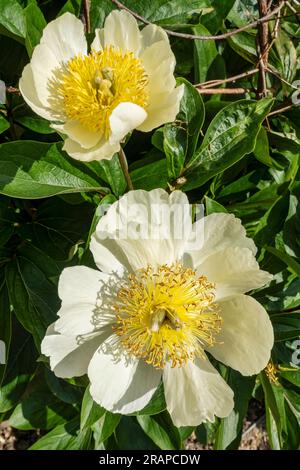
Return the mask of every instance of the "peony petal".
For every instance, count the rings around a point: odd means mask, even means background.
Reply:
[[[259,373],[267,364],[269,360],[274,341],[274,337],[273,328],[269,317],[266,311],[256,300],[249,296],[243,295],[237,295],[230,299],[218,302],[220,309],[220,314],[223,320],[221,331],[217,337],[217,344],[210,348],[209,351],[216,359],[237,370],[244,375],[251,375]]]
[[[24,69],[19,84],[19,88],[21,93],[23,97],[26,102],[34,112],[46,119],[51,120],[52,116],[51,111],[44,106],[40,100],[37,94],[36,88],[33,77],[31,64],[27,64]]]
[[[176,81],[174,77],[174,71],[176,63],[175,57],[171,49],[169,42],[165,41],[160,41],[150,46],[141,54],[140,59],[148,76],[149,83],[148,84],[150,106],[152,104],[153,96],[165,92],[169,92],[173,91],[176,85]]]
[[[118,339],[115,335],[111,335],[100,347],[94,354],[88,368],[88,375],[91,383],[90,390],[91,395],[96,402],[108,410],[115,411],[115,406],[124,395],[130,386],[139,363],[138,359],[126,356],[118,347]]]
[[[104,40],[104,28],[100,28],[102,29],[95,29],[95,37],[92,43],[91,44],[91,50],[93,50],[96,52],[102,51],[103,50]]]
[[[135,270],[151,264],[153,266],[166,263],[170,264],[180,259],[191,230],[191,220],[190,207],[186,195],[178,190],[170,195],[162,189],[157,189],[149,192],[141,190],[129,192],[118,201],[112,205],[106,215],[101,218],[93,238],[93,254],[98,266],[102,269],[108,269],[101,263],[106,249],[110,250],[119,263],[129,269]],[[98,247],[101,255],[97,255]]]
[[[88,365],[95,351],[101,343],[101,336],[94,337],[87,341],[75,337],[62,335],[55,332],[53,323],[48,329],[41,345],[41,352],[45,355],[50,357],[50,364],[51,368],[57,377],[70,378],[76,376],[81,376],[87,373]]]
[[[105,21],[104,28],[104,46],[107,46],[111,45],[121,49],[123,51],[130,51],[137,55],[141,47],[141,36],[136,19],[130,14],[124,10],[118,11],[115,10],[109,14]]]
[[[90,149],[98,144],[102,137],[102,134],[99,132],[92,131],[83,126],[81,123],[74,121],[68,121],[62,125],[58,125],[52,124],[52,128],[62,133],[67,135],[70,139],[76,142],[84,149]]]
[[[51,22],[44,29],[40,44],[34,49],[31,61],[32,71],[37,94],[42,104],[46,107],[51,107],[50,99],[49,79],[53,78],[53,73],[57,70],[71,58],[79,54],[87,54],[87,46],[82,22],[73,15],[69,13],[68,12]]]
[[[155,43],[162,41],[164,41],[169,44],[169,39],[167,33],[160,27],[156,25],[152,24],[150,24],[143,28],[141,32],[141,39],[142,51],[151,46]]]
[[[97,161],[105,159],[111,159],[114,154],[119,151],[120,147],[119,143],[115,144],[110,144],[107,140],[103,139],[96,145],[90,149],[86,149],[82,147],[79,143],[74,140],[67,138],[64,144],[63,149],[74,159],[87,162],[95,160]]]
[[[185,259],[186,264],[190,265],[197,269],[210,255],[215,254],[229,247],[235,247],[248,248],[255,255],[257,251],[253,240],[246,236],[246,232],[239,219],[232,214],[222,213],[214,213],[198,220],[193,226],[190,241],[186,248]]]
[[[123,102],[118,105],[113,111],[109,119],[111,131],[110,139],[109,140],[110,144],[115,145],[122,141],[126,136],[130,132],[136,128],[146,119],[147,115],[146,111],[141,107],[133,103],[127,102]]]
[[[176,427],[185,426],[196,426],[206,421],[214,421],[214,416],[223,417],[228,416],[232,410],[234,405],[233,398],[233,392],[217,371],[207,359],[197,359],[194,363],[190,361],[181,367],[171,368],[169,364],[165,369],[163,375],[164,388],[167,408]]]
[[[137,129],[144,132],[148,132],[166,123],[171,122],[175,120],[180,108],[180,102],[184,92],[184,88],[182,84],[180,86],[174,89],[170,92],[166,92],[161,94],[156,94],[152,97],[148,107],[147,108],[148,117]]]
[[[138,365],[134,374],[130,385],[126,392],[114,406],[114,412],[125,414],[133,413],[141,410],[148,404],[158,387],[161,381],[162,373],[161,371],[156,369],[151,366],[146,364],[142,361],[139,361]]]
[[[53,92],[51,90],[49,86],[49,81],[54,78],[54,72],[60,69],[61,65],[59,59],[48,45],[42,43],[35,47],[33,52],[31,62],[31,66],[33,77],[34,84],[36,91],[38,97],[43,106],[47,107],[51,109],[51,100]],[[59,110],[53,108],[53,112],[57,113]]]
[[[49,23],[45,28],[41,40],[41,44],[46,44],[56,57],[59,62],[65,62],[78,54],[87,55],[87,44],[84,32],[84,26],[81,20],[80,20],[74,15],[67,12]]]
[[[273,276],[267,272],[260,269],[258,264],[252,251],[247,248],[242,248],[233,246],[217,252],[207,257],[197,268],[198,273],[207,277],[209,281],[216,283],[216,300],[235,294],[242,294],[251,290],[262,287],[267,284],[272,280]]]

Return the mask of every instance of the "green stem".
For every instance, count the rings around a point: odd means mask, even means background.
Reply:
[[[129,174],[127,160],[124,152],[122,148],[121,148],[118,154],[119,158],[119,161],[124,175],[127,183],[127,186],[129,190],[133,190],[134,189],[131,178]]]

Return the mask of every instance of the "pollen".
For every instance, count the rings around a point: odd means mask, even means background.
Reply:
[[[203,350],[217,342],[215,338],[221,327],[221,320],[214,299],[214,286],[203,276],[198,276],[194,270],[185,267],[178,262],[170,266],[162,265],[156,269],[149,267],[139,270],[126,279],[117,294],[117,301],[114,307],[116,314],[116,322],[113,329],[118,336],[124,348],[132,355],[159,369],[164,368],[167,362],[173,367],[181,366],[189,360],[193,360],[197,357],[205,357]]]
[[[122,102],[131,102],[146,109],[148,102],[148,78],[140,60],[130,52],[123,52],[119,49],[112,46],[107,46],[100,52],[93,51],[88,55],[78,55],[67,62],[61,69],[56,71],[49,83],[51,105],[58,110],[58,119],[63,109],[64,118],[81,123],[88,131],[100,132],[107,138],[111,134],[109,118],[113,110]]]
[[[270,360],[265,369],[265,372],[270,382],[274,385],[279,385],[279,381],[278,376],[279,368]]]

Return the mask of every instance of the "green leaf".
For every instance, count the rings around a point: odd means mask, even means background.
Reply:
[[[111,188],[113,193],[118,197],[124,194],[127,186],[126,180],[120,164],[119,159],[117,153],[109,160],[103,160],[98,162],[94,162],[89,164],[90,166],[96,174],[98,176],[106,183],[108,183]]]
[[[225,77],[225,68],[224,63],[222,58],[219,54],[217,50],[215,42],[211,40],[194,40],[195,52],[194,56],[195,68],[195,83],[202,83],[208,80],[217,79],[215,78],[221,79]],[[211,35],[207,28],[202,24],[193,27],[193,31],[195,35],[207,36]]]
[[[221,212],[222,213],[226,213],[228,212],[225,207],[224,207],[219,203],[218,202],[211,199],[209,197],[205,196],[205,202],[206,210],[206,214],[209,215],[213,213],[217,213]]]
[[[24,10],[26,21],[26,33],[25,44],[29,57],[31,57],[34,48],[40,41],[42,34],[42,32],[46,25],[47,24],[43,14],[36,2],[36,0],[32,0]]]
[[[184,86],[184,93],[180,105],[180,110],[174,123],[166,124],[163,129],[163,149],[166,155],[167,161],[168,174],[170,179],[175,179],[180,176],[184,166],[185,161],[193,156],[196,148],[200,131],[204,122],[205,110],[202,98],[193,85],[183,78],[178,78],[176,84]],[[154,135],[153,141],[156,146],[160,146],[160,134],[158,130]]]
[[[20,227],[19,232],[22,238],[27,240],[31,240],[30,251],[28,254],[28,243],[26,246],[26,256],[33,260],[36,265],[46,257],[51,257],[52,265],[55,260],[66,260],[71,257],[74,246],[86,241],[93,216],[93,206],[87,203],[83,203],[76,205],[71,205],[67,203],[59,198],[54,197],[40,202],[37,210],[33,209],[34,217],[32,221],[25,224]],[[49,261],[45,258],[45,265],[49,265]],[[18,250],[24,252],[23,246]],[[41,250],[37,253],[35,249]]]
[[[277,199],[276,201],[271,207],[259,221],[256,228],[254,235],[254,239],[256,244],[262,246],[269,244],[270,240],[274,240],[276,234],[280,232],[283,226],[286,217],[288,212],[289,202],[289,196],[284,196]]]
[[[177,25],[181,23],[187,23],[194,13],[200,13],[202,9],[208,7],[210,2],[206,0],[189,0],[188,2],[185,0],[145,0],[142,2],[139,0],[123,0],[123,4],[133,11],[141,15],[152,23],[157,23],[163,25]],[[115,8],[116,8],[110,0],[92,0],[90,15],[91,16],[93,28],[102,27],[106,16]]]
[[[159,448],[144,432],[137,422],[135,417],[131,417],[123,416],[116,430],[115,435],[118,447],[123,450],[154,450]]]
[[[187,183],[183,187],[186,191],[200,186],[217,174],[227,169],[254,149],[257,135],[261,124],[268,113],[273,101],[269,99],[264,99],[259,101],[243,100],[233,103],[222,109],[215,117],[210,124],[207,130],[200,148],[189,162],[187,166],[184,174],[187,179]]]
[[[142,165],[135,169],[131,169],[131,178],[135,189],[143,189],[149,191],[158,187],[165,188],[167,187],[168,177],[166,159],[157,160],[149,163],[147,158],[144,162],[140,161],[139,164]]]
[[[264,127],[261,127],[259,132],[257,136],[255,148],[254,148],[253,152],[256,159],[267,166],[271,167],[275,166],[270,156],[269,149],[269,145],[268,136],[266,131]]]
[[[0,134],[7,130],[8,128],[9,130],[10,125],[8,121],[2,116],[0,114]]]
[[[9,419],[10,426],[20,430],[29,430],[38,428],[48,430],[53,428],[70,420],[76,414],[76,410],[72,406],[60,401],[42,386],[32,392],[17,405]]]
[[[96,449],[113,434],[121,419],[121,415],[112,413],[107,411],[92,425],[93,433],[94,431],[95,447]]]
[[[248,409],[248,405],[255,383],[255,377],[244,377],[236,371],[229,370],[228,378],[227,382],[230,387],[235,393],[234,408],[228,417],[221,419],[218,429],[214,448],[218,450],[231,449],[237,449],[240,442],[244,418]]]
[[[177,450],[181,448],[181,437],[176,427],[174,426],[168,413],[166,412],[153,416],[142,416],[144,415],[137,416],[137,420],[139,424],[145,433],[160,449],[165,450]]]
[[[268,251],[280,259],[285,263],[290,271],[300,277],[300,264],[288,254],[277,249],[273,247],[266,247],[267,251]]]
[[[58,398],[59,400],[69,404],[75,405],[80,403],[82,399],[83,392],[81,387],[70,384],[66,380],[56,377],[54,373],[50,369],[45,368],[45,377],[48,388],[50,389],[54,396]]]
[[[85,191],[94,191],[102,189],[98,184],[97,181],[80,169],[80,165],[73,161],[60,151],[58,145],[54,145],[29,141],[20,142],[15,142],[2,144],[0,147],[0,193],[10,196],[28,199],[41,198],[47,197],[59,194],[71,193]]]
[[[0,34],[4,34],[13,35],[21,38],[25,38],[26,34],[26,22],[23,10],[18,1],[16,0],[0,0]]]
[[[150,401],[143,409],[136,413],[136,414],[141,415],[154,415],[160,413],[166,409],[166,404],[165,400],[163,384],[161,383],[159,387],[158,387]]]
[[[24,331],[16,321],[13,322],[12,334],[13,340],[10,346],[7,364],[4,375],[0,384],[0,414],[10,410],[19,402],[36,367],[36,363],[37,353],[34,347],[31,335]]]
[[[82,403],[81,414],[80,427],[82,431],[85,428],[90,427],[103,416],[106,411],[105,409],[96,403],[95,403],[90,394],[89,387],[88,385],[85,392]]]
[[[285,341],[291,339],[297,338],[300,334],[300,312],[286,312],[288,313],[276,314],[272,315],[271,318],[274,329],[275,341]]]
[[[42,134],[51,134],[55,133],[55,130],[51,128],[48,121],[44,119],[37,116],[15,116],[15,117],[14,121],[22,126],[23,126],[35,132]]]
[[[20,256],[6,266],[6,280],[8,288],[10,301],[18,319],[25,329],[29,331],[33,336],[38,349],[45,334],[47,326],[56,319],[56,314],[59,308],[59,304],[56,287],[48,281],[44,273],[36,264],[22,256]]]
[[[79,426],[78,419],[74,418],[73,420],[66,424],[60,425],[56,427],[51,431],[41,438],[31,446],[29,450],[82,450],[90,448],[91,438],[91,431],[87,429],[81,432],[78,431]]]
[[[0,339],[0,389],[1,387],[1,383],[4,376],[7,364],[8,359],[12,333],[11,314],[8,294],[4,276],[0,276]]]

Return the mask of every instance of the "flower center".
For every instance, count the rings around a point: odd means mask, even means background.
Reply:
[[[148,103],[148,94],[147,90],[148,78],[140,60],[136,58],[132,52],[124,52],[112,46],[108,46],[98,52],[93,51],[87,56],[79,55],[73,58],[60,70],[55,72],[54,77],[49,83],[52,97],[52,106],[59,110],[63,108],[65,117],[71,120],[78,121],[90,131],[99,131],[107,138],[110,134],[109,118],[113,110],[122,102],[130,102],[145,108]]]
[[[172,367],[180,366],[190,359],[204,356],[203,349],[215,343],[215,336],[220,330],[221,320],[214,303],[213,284],[209,283],[204,276],[198,277],[193,269],[183,267],[179,262],[170,266],[162,265],[156,270],[150,267],[138,270],[134,275],[130,275],[119,291],[117,297],[118,301],[115,306],[117,320],[114,326],[114,331],[119,337],[126,350],[133,355],[158,368],[163,368],[169,361]]]

